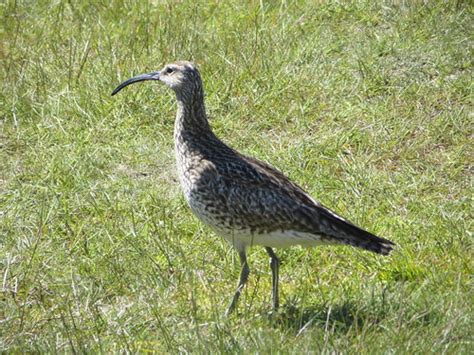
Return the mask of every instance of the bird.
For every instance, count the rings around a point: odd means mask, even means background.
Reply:
[[[272,312],[277,312],[280,304],[279,293],[279,275],[280,261],[274,249],[295,246],[309,247],[327,244],[342,244],[356,247],[387,256],[395,246],[393,242],[375,235],[353,224],[316,200],[281,172],[268,164],[243,154],[232,148],[216,136],[209,123],[205,108],[203,84],[200,73],[195,64],[188,61],[180,61],[163,66],[161,70],[135,76],[123,82],[112,92],[112,97],[128,85],[144,81],[160,81],[173,90],[177,101],[177,111],[174,127],[174,136],[176,163],[180,184],[187,202],[195,216],[229,242],[237,251],[240,261],[240,274],[237,287],[225,314],[230,315],[235,309],[250,272],[247,256],[248,247],[263,246],[270,259],[270,266],[272,274]]]

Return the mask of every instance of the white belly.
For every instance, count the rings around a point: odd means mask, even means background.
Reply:
[[[241,246],[247,247],[255,245],[265,246],[269,247],[282,248],[299,245],[305,247],[310,247],[320,245],[331,244],[328,241],[321,239],[321,236],[313,234],[290,230],[286,231],[275,231],[263,234],[258,234],[256,233],[252,234],[248,231],[224,231],[216,230],[216,232],[222,236],[232,245],[238,248]]]

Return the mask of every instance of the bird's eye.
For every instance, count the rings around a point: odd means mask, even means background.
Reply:
[[[168,74],[170,74],[174,72],[174,70],[172,68],[168,67],[165,72]]]

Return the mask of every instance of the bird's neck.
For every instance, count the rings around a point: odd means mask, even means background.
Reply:
[[[211,129],[208,122],[205,108],[203,91],[201,86],[197,86],[191,90],[177,93],[178,110],[175,125],[175,135],[181,135],[184,133],[203,135],[207,133],[211,133]]]

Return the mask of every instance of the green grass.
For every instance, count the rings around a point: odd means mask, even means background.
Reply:
[[[468,353],[473,351],[472,172],[472,99],[473,17],[468,2],[359,2],[351,4],[316,4],[312,1],[203,3],[164,1],[95,1],[88,5],[73,1],[7,1],[1,3],[0,198],[0,351],[95,352],[149,351],[168,352],[233,352]],[[251,278],[236,314],[228,319],[222,316],[235,287],[240,267],[232,248],[193,217],[180,192],[175,173],[172,134],[176,103],[169,89],[150,83],[133,86],[112,98],[110,93],[120,81],[179,59],[194,59],[202,73],[211,123],[218,135],[237,149],[275,165],[328,206],[367,229],[396,242],[398,246],[390,258],[347,247],[293,248],[279,251],[282,260],[281,281],[283,307],[277,317],[269,317],[271,275],[266,254],[258,247],[250,251]]]

